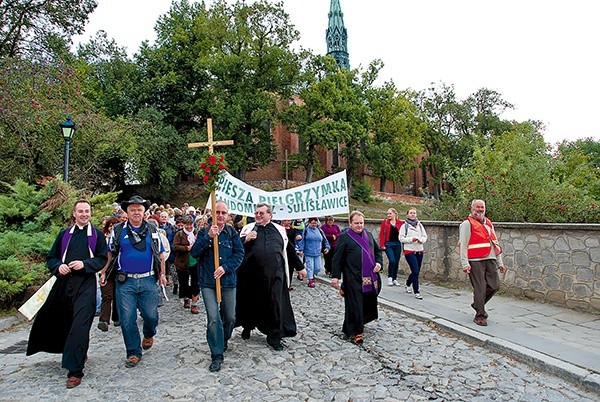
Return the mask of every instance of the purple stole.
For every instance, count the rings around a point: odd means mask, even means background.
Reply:
[[[96,247],[97,243],[97,232],[90,222],[87,226],[87,237],[90,256],[92,259],[94,256],[94,251]],[[76,225],[74,225],[65,231],[62,237],[61,242],[61,259],[64,264],[67,249],[70,241],[72,237]]]
[[[377,273],[373,272],[376,263],[374,253],[370,246],[368,237],[364,230],[359,234],[348,228],[347,232],[350,237],[362,248],[362,292],[365,293],[373,292],[375,290],[377,294],[380,292],[380,286]]]

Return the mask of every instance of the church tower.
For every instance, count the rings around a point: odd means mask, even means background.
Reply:
[[[349,56],[347,48],[347,31],[344,25],[343,16],[339,0],[331,0],[330,7],[330,11],[328,15],[328,27],[326,32],[327,54],[334,57],[339,67],[342,68],[350,69]]]

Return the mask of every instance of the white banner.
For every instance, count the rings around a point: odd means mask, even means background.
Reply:
[[[344,170],[321,180],[290,189],[273,192],[268,192],[249,185],[226,172],[219,177],[216,199],[226,201],[230,213],[247,216],[254,216],[256,205],[260,203],[265,203],[271,206],[274,220],[307,218],[312,217],[321,217],[326,215],[349,214],[349,201],[346,171]],[[206,207],[210,209],[210,198]]]
[[[29,320],[30,320],[34,317],[45,302],[53,286],[57,279],[53,274],[46,282],[46,283],[35,292],[18,310],[22,314]]]

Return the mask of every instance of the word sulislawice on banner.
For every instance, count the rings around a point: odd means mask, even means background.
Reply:
[[[216,193],[216,199],[226,201],[230,213],[248,216],[253,216],[257,204],[265,203],[271,206],[273,213],[273,219],[277,220],[286,219],[296,219],[317,216],[344,214],[349,213],[349,199],[346,172],[345,170],[320,180],[290,189],[272,192],[265,191],[249,185],[225,172],[220,176]],[[209,198],[207,206],[211,205]]]

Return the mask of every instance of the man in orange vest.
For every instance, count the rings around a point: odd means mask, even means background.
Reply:
[[[502,261],[501,250],[492,222],[485,215],[485,201],[476,199],[471,202],[471,214],[461,224],[459,228],[459,246],[461,263],[464,272],[468,274],[474,290],[474,300],[471,306],[477,312],[473,321],[478,325],[487,326],[488,315],[485,310],[485,305],[499,289],[500,283],[498,272],[504,273],[506,269]]]

